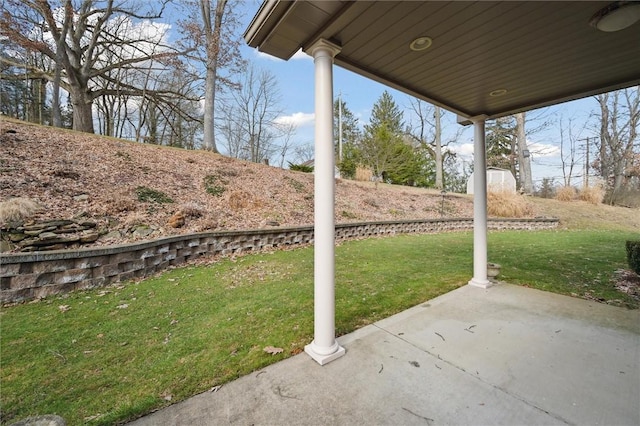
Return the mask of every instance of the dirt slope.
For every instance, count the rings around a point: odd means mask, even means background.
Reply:
[[[29,220],[67,219],[80,217],[96,222],[103,236],[94,245],[112,244],[141,239],[211,230],[232,230],[278,226],[308,225],[313,223],[313,175],[242,161],[203,151],[193,151],[143,144],[29,124],[0,117],[0,202],[16,197],[25,197],[36,201],[42,208]],[[447,193],[444,205],[439,192],[432,190],[345,180],[336,180],[336,223],[365,221],[434,218],[446,217],[473,217],[472,197],[465,195]],[[533,216],[560,217],[562,227],[572,228],[591,227],[640,231],[640,210],[590,204],[583,202],[562,203],[552,200],[532,199]],[[180,227],[173,227],[168,224],[177,211],[183,213],[186,222]],[[148,227],[150,234],[131,232],[141,225]],[[172,201],[163,203],[148,200],[161,200],[162,194]]]
[[[146,238],[210,230],[230,230],[276,226],[291,226],[313,223],[313,175],[233,159],[203,151],[191,151],[132,142],[33,125],[2,118],[0,122],[0,202],[15,197],[25,197],[35,201],[43,207],[32,219],[66,219],[80,216],[98,222],[103,232],[111,232],[109,239],[101,238],[96,244],[115,243],[137,238],[128,231],[137,225],[148,225],[155,231]],[[415,188],[380,185],[376,188],[372,183],[336,180],[336,222],[348,222],[441,217],[442,198],[438,192]],[[448,217],[472,217],[472,202],[470,196],[448,195],[443,209]],[[176,229],[168,225],[171,216],[180,211],[185,215],[185,225]],[[151,190],[161,192],[173,202],[140,201],[146,197],[162,199]],[[121,231],[121,239],[114,235],[113,230]]]

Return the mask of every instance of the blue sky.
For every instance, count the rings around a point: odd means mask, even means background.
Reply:
[[[313,143],[314,81],[314,70],[312,58],[300,52],[287,62],[259,52],[243,43],[241,50],[244,57],[258,67],[270,71],[277,79],[281,96],[283,113],[282,120],[289,120],[297,125],[296,135],[293,139],[296,144]],[[547,108],[540,112],[529,112],[527,118],[542,116],[553,123],[546,129],[531,135],[528,141],[532,154],[533,182],[538,184],[546,177],[554,178],[557,184],[562,181],[562,171],[559,146],[561,141],[560,119],[565,130],[564,138],[566,143],[568,139],[567,129],[571,121],[574,137],[583,138],[595,135],[591,129],[584,129],[585,123],[597,109],[597,104],[592,97]],[[348,107],[358,118],[361,125],[368,122],[372,107],[384,90],[388,90],[398,105],[405,110],[405,121],[409,120],[409,110],[410,96],[336,66],[334,70],[334,97],[341,93]],[[466,161],[471,161],[473,129],[466,129],[452,148]],[[242,31],[244,31],[259,8],[259,2],[248,1],[242,4],[244,11]],[[459,127],[455,122],[455,116],[449,112],[445,117],[444,126],[445,137],[458,131]],[[577,171],[573,174],[582,175],[582,157],[578,157]],[[526,126],[532,128],[539,125],[540,120],[535,120]],[[581,181],[581,177],[577,177],[571,182],[578,185]]]

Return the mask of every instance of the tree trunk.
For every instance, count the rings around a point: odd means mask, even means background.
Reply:
[[[218,152],[215,140],[215,87],[216,73],[215,69],[207,68],[206,74],[205,93],[204,118],[204,132],[203,139],[204,149],[209,151]]]
[[[215,103],[217,76],[217,70],[220,45],[220,33],[226,4],[228,0],[217,0],[216,5],[213,24],[211,20],[211,5],[210,0],[201,0],[201,8],[207,45],[207,54],[204,115],[204,131],[203,140],[204,148],[217,153],[218,151],[215,140]]]
[[[52,125],[58,128],[62,128],[62,118],[60,104],[60,88],[61,72],[61,68],[60,61],[56,63],[54,82],[53,80],[52,108]]]
[[[519,177],[520,187],[525,194],[533,194],[533,186],[531,168],[530,157],[529,155],[525,156],[525,151],[529,151],[526,140],[525,123],[525,113],[518,113],[516,116],[516,120],[518,148],[519,168]]]
[[[93,99],[86,93],[86,91],[80,88],[72,87],[70,94],[72,106],[73,106],[73,130],[89,133],[94,133],[94,126],[92,112]]]
[[[434,147],[435,157],[436,172],[435,183],[435,188],[440,190],[444,188],[443,175],[443,165],[442,144],[441,135],[442,137],[441,122],[441,111],[439,106],[434,106],[435,135],[435,149]]]

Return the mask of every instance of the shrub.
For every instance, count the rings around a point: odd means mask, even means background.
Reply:
[[[591,187],[583,188],[579,193],[579,199],[590,203],[596,205],[600,204],[604,201],[605,192],[602,188],[598,186],[599,187]]]
[[[306,192],[306,188],[304,184],[301,182],[289,177],[285,176],[285,179],[288,180],[291,185],[296,191],[296,192],[300,192],[302,193]]]
[[[144,202],[170,203],[173,203],[174,201],[162,191],[155,190],[144,186],[140,186],[136,188],[136,193],[139,201]]]
[[[626,241],[626,248],[627,260],[630,268],[640,276],[640,241]]]
[[[314,169],[314,167],[309,165],[301,164],[294,164],[290,162],[288,162],[289,169],[293,171],[298,171],[308,173],[312,173]]]
[[[506,191],[490,191],[487,195],[487,209],[488,215],[496,217],[505,217],[518,218],[534,215],[533,207],[525,198],[525,197],[514,192]]]
[[[136,207],[135,201],[129,196],[123,193],[115,194],[111,200],[104,207],[104,213],[110,215],[130,211],[135,211]]]
[[[554,183],[553,178],[543,178],[542,182],[536,193],[536,195],[542,198],[553,198],[555,193]]]
[[[215,175],[208,175],[204,177],[204,185],[207,193],[216,196],[220,196],[224,193],[226,189],[224,185],[226,182],[222,179]]]
[[[187,218],[198,218],[203,217],[206,212],[206,208],[195,202],[189,202],[182,205],[180,209]]]
[[[251,195],[244,191],[240,190],[238,191],[234,191],[230,193],[229,198],[229,206],[234,210],[238,210],[247,208],[250,204]]]
[[[130,215],[129,215],[124,219],[123,223],[123,227],[126,229],[131,230],[138,226],[146,225],[148,218],[143,214],[139,212],[136,212]]]
[[[340,172],[340,177],[347,179],[354,179],[356,174],[356,164],[354,160],[349,158],[346,158],[337,164],[337,166]]]
[[[373,176],[373,174],[371,170],[367,168],[357,167],[355,171],[355,180],[358,181],[371,181]]]
[[[563,186],[565,187],[560,187],[556,189],[555,199],[559,201],[573,201],[576,197],[576,191],[574,187],[568,186]]]
[[[347,219],[357,219],[357,215],[354,214],[354,213],[344,210],[341,212],[341,216]]]
[[[0,203],[0,224],[1,224],[19,221],[29,217],[42,208],[34,201],[28,198],[18,197],[9,199]]]

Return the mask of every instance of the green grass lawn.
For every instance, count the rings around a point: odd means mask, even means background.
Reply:
[[[313,339],[313,251],[312,247],[223,260],[209,266],[179,268],[152,279],[58,297],[2,309],[0,318],[1,334],[1,387],[2,423],[8,423],[35,414],[59,414],[70,424],[112,424],[132,419],[300,352]],[[472,276],[472,236],[469,232],[351,241],[338,246],[336,252],[336,329],[339,336],[464,285]],[[493,232],[489,236],[489,260],[502,264],[501,280],[555,292],[602,299],[621,306],[638,308],[638,302],[615,290],[610,280],[616,268],[626,268],[624,241],[640,236],[618,231]],[[262,350],[268,345],[284,349],[282,354],[271,355]]]

